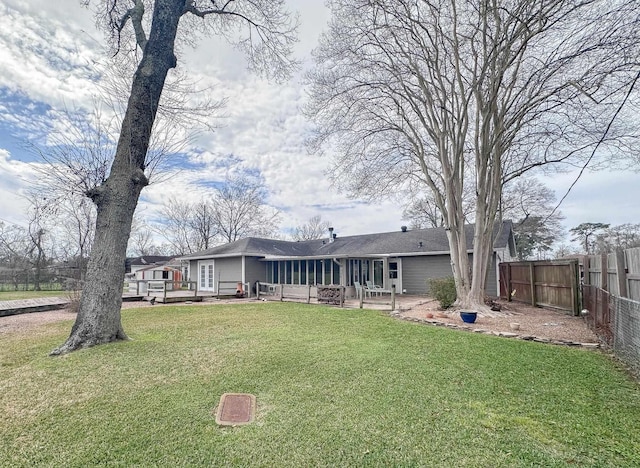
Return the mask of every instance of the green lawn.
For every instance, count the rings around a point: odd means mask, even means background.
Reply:
[[[5,466],[296,466],[509,466],[640,466],[640,387],[599,352],[491,337],[402,322],[373,311],[347,310],[297,304],[259,303],[227,306],[161,307],[123,310],[123,321],[132,341],[83,350],[57,359],[46,354],[67,337],[71,323],[48,325],[36,333],[0,337],[0,465]],[[257,396],[258,408],[255,424],[234,428],[219,428],[212,414],[222,392],[248,392]]]

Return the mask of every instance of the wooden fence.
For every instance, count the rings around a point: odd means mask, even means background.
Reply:
[[[394,311],[396,307],[396,289],[395,285],[392,285],[391,289],[387,290],[380,288],[369,289],[365,288],[361,291],[359,298],[359,306],[362,310],[364,304],[388,305],[391,307],[391,311]],[[388,301],[383,298],[387,295],[389,295],[389,299]],[[369,297],[367,300],[367,294]]]
[[[258,299],[285,301],[289,300],[293,301],[310,303],[312,298],[317,299],[318,295],[318,289],[316,286],[308,285],[289,285],[274,283],[256,282],[256,294]]]
[[[549,307],[569,312],[576,316],[580,313],[579,276],[578,260],[559,260],[553,261],[510,262],[500,264],[500,297],[507,300],[528,303],[534,306]]]
[[[640,247],[637,247],[612,253],[597,255],[585,256],[583,260],[584,282],[586,284],[598,287],[618,297],[622,297],[640,302]]]
[[[607,254],[584,256],[583,261],[584,282],[583,289],[583,299],[587,322],[591,329],[607,344],[611,346],[615,355],[629,366],[640,379],[640,248],[632,248]]]

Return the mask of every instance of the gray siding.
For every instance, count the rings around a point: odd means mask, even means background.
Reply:
[[[242,257],[233,257],[231,258],[221,258],[215,259],[214,269],[215,281],[214,281],[217,285],[217,281],[233,281],[238,282],[242,281]]]
[[[251,291],[253,292],[255,285],[256,281],[266,282],[266,262],[260,262],[257,257],[245,257],[245,281],[251,283]]]
[[[402,257],[402,288],[409,294],[428,294],[428,289],[427,280],[430,278],[444,277],[453,275],[450,263],[450,257],[447,255],[440,255],[436,256],[428,256]]]
[[[198,280],[198,260],[190,260],[189,263],[189,276],[188,280],[191,281],[197,282]]]
[[[429,256],[407,257],[402,257],[402,287],[406,290],[407,294],[429,294],[427,280],[431,278],[439,278],[453,275],[449,255],[440,255],[438,256]],[[496,296],[497,284],[495,257],[494,252],[489,268],[485,290],[489,296]],[[469,258],[470,266],[472,261],[472,256],[470,253]]]

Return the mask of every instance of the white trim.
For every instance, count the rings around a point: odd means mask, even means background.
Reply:
[[[215,273],[215,260],[211,259],[206,260],[199,260],[197,263],[197,278],[198,290],[213,292],[217,291],[216,290]],[[203,266],[205,268],[204,273],[204,278],[202,275],[202,270]],[[203,279],[205,284],[203,287]]]

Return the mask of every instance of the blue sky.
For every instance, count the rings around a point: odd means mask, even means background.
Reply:
[[[151,185],[143,193],[139,208],[145,217],[154,218],[163,202],[173,195],[196,200],[211,186],[224,180],[226,173],[249,172],[264,181],[269,204],[282,212],[281,227],[284,234],[316,214],[331,222],[339,235],[397,230],[403,223],[401,201],[381,200],[373,204],[349,199],[332,188],[324,174],[330,163],[330,155],[322,157],[308,154],[304,144],[311,126],[299,113],[305,97],[300,73],[284,84],[270,83],[248,73],[239,53],[222,42],[211,37],[199,42],[196,48],[183,50],[178,67],[203,86],[212,86],[216,99],[226,97],[225,116],[216,130],[202,135],[187,150],[183,163],[172,162],[173,171],[165,182]],[[26,224],[26,203],[22,196],[37,176],[33,166],[41,163],[23,147],[25,139],[37,138],[45,142],[47,129],[65,125],[56,121],[60,110],[72,108],[91,109],[100,64],[105,62],[102,32],[95,30],[92,12],[80,6],[80,0],[29,0],[1,0],[0,6],[0,111],[0,220],[21,224]],[[583,222],[640,223],[640,180],[637,173],[600,172],[586,174],[561,207],[567,228]],[[310,53],[329,17],[323,0],[290,1],[290,5],[300,13],[301,33],[295,54],[307,68],[311,64]],[[576,175],[563,174],[547,178],[543,181],[561,197]]]

